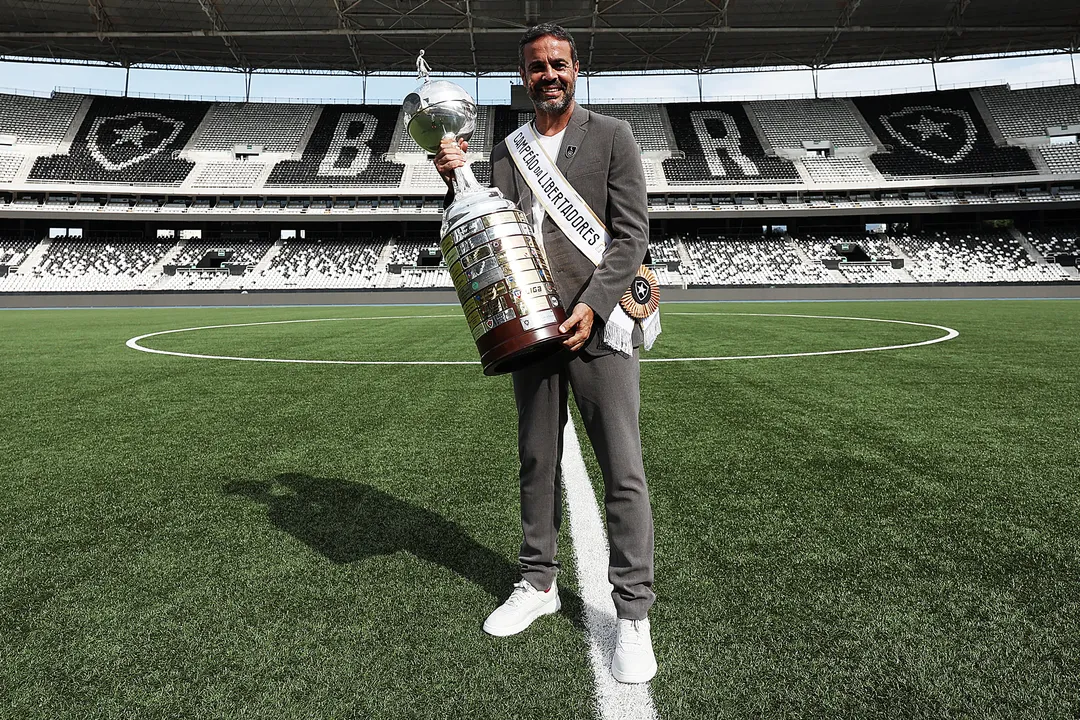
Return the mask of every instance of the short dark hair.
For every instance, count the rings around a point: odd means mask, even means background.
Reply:
[[[532,27],[525,31],[519,42],[519,68],[525,70],[524,47],[540,37],[550,36],[568,42],[570,46],[572,63],[578,63],[578,56],[573,36],[564,28],[554,23],[543,23]]]

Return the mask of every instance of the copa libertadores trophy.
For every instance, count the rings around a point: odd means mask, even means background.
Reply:
[[[514,371],[557,350],[570,334],[558,331],[567,316],[562,308],[544,256],[538,246],[527,216],[495,188],[483,188],[467,165],[454,171],[454,201],[445,211],[440,233],[441,249],[480,355],[485,375],[494,375]],[[424,82],[403,100],[404,121],[410,135],[426,152],[437,153],[443,139],[469,140],[475,130],[477,109],[475,101],[463,88],[449,81],[430,81],[428,67],[422,56],[417,59],[418,78]]]

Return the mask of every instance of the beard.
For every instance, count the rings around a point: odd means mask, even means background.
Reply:
[[[569,107],[574,98],[575,83],[573,80],[564,83],[560,78],[556,80],[542,83],[538,82],[529,87],[529,96],[538,112],[553,114],[560,114]],[[554,98],[548,98],[543,94],[545,89],[552,86],[562,89],[562,96]]]

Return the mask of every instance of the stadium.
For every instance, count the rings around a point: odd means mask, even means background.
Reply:
[[[20,90],[15,72],[0,95],[0,342],[6,361],[0,478],[0,718],[486,718],[1075,717],[1080,711],[1080,569],[1077,354],[1080,349],[1080,88],[1074,79],[1080,20],[1072,3],[993,0],[769,0],[415,1],[0,0],[0,62],[245,73],[349,74],[362,90],[341,102],[181,99],[168,94]],[[567,514],[560,539],[562,611],[512,639],[487,637],[480,625],[516,579],[519,532],[515,409],[508,377],[484,377],[439,240],[446,184],[406,130],[401,102],[368,101],[368,78],[413,77],[417,53],[471,93],[484,78],[515,78],[520,34],[536,22],[557,22],[575,34],[581,65],[577,102],[630,124],[647,185],[649,265],[660,283],[665,332],[641,364],[641,433],[656,530],[655,680],[624,687],[605,674],[613,643],[601,472],[573,406],[563,462]],[[828,95],[816,92],[819,71],[1052,55],[1070,59],[1073,82],[1000,83]],[[592,102],[589,81],[717,74],[795,69],[814,74],[809,96],[648,101],[634,95]],[[468,153],[477,178],[490,182],[492,150],[533,114],[518,84],[504,103],[480,103]]]

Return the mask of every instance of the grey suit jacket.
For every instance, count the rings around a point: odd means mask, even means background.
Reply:
[[[596,318],[592,334],[583,351],[591,355],[610,354],[613,350],[601,345],[604,324],[633,279],[649,248],[646,182],[640,160],[640,151],[627,122],[590,111],[578,104],[566,129],[556,163],[568,180],[605,224],[612,236],[612,241],[596,266],[570,242],[550,217],[545,218],[542,229],[543,243],[550,270],[561,300],[568,309],[578,302],[584,302],[594,310]],[[532,193],[516,168],[503,141],[491,151],[492,183],[531,217]],[[635,328],[634,345],[641,345],[641,331]]]

